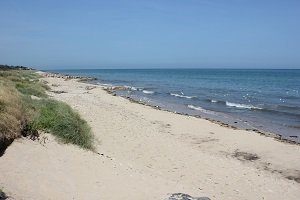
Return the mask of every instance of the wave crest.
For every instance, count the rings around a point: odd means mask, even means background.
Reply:
[[[226,106],[239,108],[244,109],[256,109],[261,110],[262,108],[251,105],[244,104],[234,103],[226,101]]]
[[[182,94],[170,93],[171,96],[180,97],[181,98],[185,98],[189,99],[196,98],[195,96],[187,96]]]
[[[155,92],[154,91],[146,90],[141,91],[145,94],[154,94]]]
[[[212,111],[210,111],[203,108],[199,106],[189,105],[187,107],[193,110],[201,111],[202,112],[208,114],[216,114]]]

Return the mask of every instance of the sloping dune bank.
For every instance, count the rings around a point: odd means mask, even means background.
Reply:
[[[83,150],[75,146],[60,144],[50,135],[44,134],[39,141],[32,141],[28,139],[18,139],[7,149],[5,154],[0,158],[0,185],[7,195],[17,199],[150,199],[167,199],[172,193],[185,193],[195,197],[208,197],[212,199],[273,199],[300,199],[300,146],[281,142],[249,131],[229,129],[203,119],[179,115],[134,103],[122,98],[110,95],[100,87],[90,87],[86,84],[71,80],[66,81],[60,78],[45,78],[52,90],[49,94],[54,98],[65,102],[80,113],[83,118],[89,123],[97,139],[96,146],[98,154]]]

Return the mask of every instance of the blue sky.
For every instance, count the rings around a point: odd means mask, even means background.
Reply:
[[[261,68],[300,68],[300,0],[172,0],[115,0],[105,1],[51,0],[47,1],[43,0],[0,0],[0,64],[27,65],[42,68],[158,68],[176,67],[189,68],[198,67],[211,68],[216,67]]]

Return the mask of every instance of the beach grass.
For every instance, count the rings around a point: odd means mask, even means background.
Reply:
[[[19,70],[6,70],[4,71],[0,71],[0,82],[5,82],[15,86],[18,91],[25,95],[33,95],[39,97],[47,97],[46,92],[49,88],[48,86],[39,80],[40,76],[31,71]]]
[[[5,150],[12,142],[15,138],[20,137],[21,133],[22,118],[23,120],[21,99],[19,93],[14,87],[9,84],[2,82],[0,82],[0,157],[2,156]]]
[[[41,130],[51,133],[64,143],[69,143],[77,145],[85,149],[93,150],[93,135],[87,122],[81,118],[79,114],[73,110],[70,106],[60,101],[49,99],[46,92],[49,88],[46,84],[41,81],[39,75],[33,71],[21,70],[0,70],[0,142],[5,141],[12,140],[19,137],[24,133],[25,128],[29,134]]]
[[[31,127],[40,130],[44,130],[51,133],[59,138],[62,142],[74,144],[86,149],[93,149],[93,135],[86,121],[82,119],[78,113],[73,110],[70,106],[65,103],[54,100],[48,99],[43,99],[41,100],[33,100],[31,105],[38,111],[36,116],[34,118],[31,123]]]
[[[41,83],[36,84],[28,83],[17,83],[16,85],[16,89],[23,94],[27,95],[31,95],[39,97],[46,97],[45,90],[47,89],[40,84]]]

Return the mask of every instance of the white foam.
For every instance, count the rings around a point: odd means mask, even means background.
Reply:
[[[128,89],[132,91],[137,91],[137,88],[132,86],[128,86],[127,85],[123,86],[127,89]]]
[[[190,98],[195,98],[195,96],[185,96],[181,91],[182,94],[180,95],[181,94],[171,93],[169,94],[172,96],[183,98],[192,99]]]
[[[154,94],[156,92],[153,91],[145,90],[141,91],[146,94]]]
[[[242,104],[234,103],[226,101],[226,105],[230,107],[233,107],[245,109],[263,109],[252,105]]]
[[[217,103],[219,101],[212,99],[211,102],[213,103]]]
[[[143,97],[138,100],[141,102],[145,102],[149,103],[151,100],[146,97]]]
[[[200,111],[207,114],[216,114],[212,111],[210,111],[203,108],[199,106],[189,105],[187,107],[194,110]]]
[[[110,84],[109,84],[97,82],[97,86],[98,85],[105,87],[110,87],[114,85]]]

